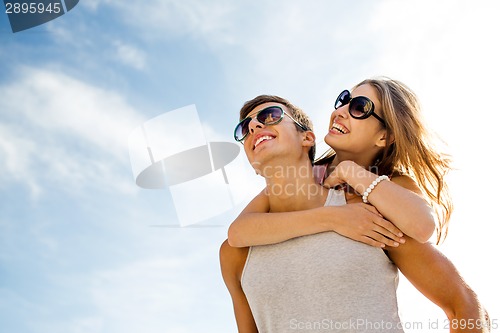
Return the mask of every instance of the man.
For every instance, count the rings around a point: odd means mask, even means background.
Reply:
[[[233,248],[224,241],[220,252],[222,275],[231,295],[239,332],[283,332],[300,330],[389,331],[402,332],[397,314],[397,303],[395,298],[394,269],[382,250],[364,245],[333,233],[323,233],[299,238],[276,244],[249,248]],[[248,159],[258,174],[265,178],[269,213],[296,211],[304,211],[324,205],[328,190],[316,184],[313,176],[311,152],[316,144],[309,120],[302,111],[283,99],[275,96],[260,96],[246,103],[239,118],[244,119],[235,134],[236,138],[244,139],[244,148]],[[450,320],[450,332],[487,332],[487,318],[474,293],[463,281],[451,262],[430,244],[421,244],[407,237],[406,243],[394,248],[387,248],[387,255],[410,281],[427,297],[443,309]],[[460,320],[473,324],[459,326]],[[348,318],[355,318],[355,324],[350,323]],[[347,249],[343,255],[341,249]]]

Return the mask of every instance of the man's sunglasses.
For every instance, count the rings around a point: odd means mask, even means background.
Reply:
[[[295,124],[305,131],[309,129],[297,121],[280,107],[278,106],[271,106],[265,108],[261,110],[256,114],[255,119],[262,124],[267,126],[270,125],[275,125],[282,121],[285,114],[296,123]],[[249,132],[249,125],[253,118],[251,117],[247,117],[238,123],[234,131],[234,136],[235,140],[241,142],[245,139]]]
[[[373,102],[368,98],[363,96],[359,96],[352,98],[351,93],[347,90],[343,90],[337,98],[334,106],[336,110],[337,109],[345,105],[349,104],[349,113],[353,118],[358,119],[365,119],[373,115],[377,119],[386,127],[385,121],[378,115],[374,111],[375,107]]]

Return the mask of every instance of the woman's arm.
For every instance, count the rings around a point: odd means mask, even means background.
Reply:
[[[231,296],[237,325],[239,333],[258,333],[258,331],[252,314],[247,300],[241,286],[241,276],[246,260],[248,253],[248,248],[235,248],[230,246],[226,240],[221,246],[220,251],[220,261],[222,276]]]
[[[230,226],[228,232],[228,241],[231,246],[238,247],[272,244],[288,240],[296,237],[328,231],[334,231],[344,236],[376,247],[397,246],[403,241],[401,231],[379,214],[375,208],[369,205],[359,203],[340,206],[330,206],[300,211],[277,213],[269,213],[269,200],[263,191],[253,199]]]
[[[406,242],[398,247],[388,247],[386,251],[389,257],[407,278],[420,292],[444,311],[449,320],[450,332],[454,333],[463,332],[490,332],[490,324],[487,312],[482,306],[473,290],[467,285],[451,261],[439,251],[431,243],[422,243],[406,236]],[[401,183],[406,192],[417,194],[421,192],[413,181],[405,184]]]
[[[404,234],[409,236],[420,242],[425,242],[429,240],[435,229],[435,221],[432,209],[422,196],[421,192],[417,185],[410,177],[404,176],[397,176],[392,178],[392,181],[381,181],[368,196],[369,203],[373,205],[386,219],[394,223]],[[340,183],[347,183],[351,186],[359,193],[363,193],[378,176],[373,173],[368,171],[352,161],[342,161],[335,169],[325,181],[325,186],[332,187]]]
[[[464,281],[451,261],[429,243],[420,243],[408,237],[406,242],[397,248],[387,248],[388,256],[415,287],[425,296],[441,308],[447,315],[450,325],[450,332],[489,332],[489,321],[487,313],[482,307],[475,293]]]

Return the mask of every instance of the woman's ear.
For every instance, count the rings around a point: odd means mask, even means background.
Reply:
[[[380,134],[381,134],[379,138],[378,138],[376,142],[376,146],[381,147],[385,147],[393,143],[395,139],[393,134],[388,134],[388,131],[386,130],[382,130]]]
[[[314,146],[315,142],[315,134],[311,131],[307,131],[303,132],[303,146],[308,147]]]

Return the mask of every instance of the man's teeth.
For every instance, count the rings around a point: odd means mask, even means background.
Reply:
[[[274,138],[270,136],[263,136],[259,138],[255,143],[254,147],[255,147],[262,142],[266,140],[270,140]]]
[[[332,126],[332,128],[342,133],[342,134],[346,134],[346,131],[339,125],[335,123]]]

